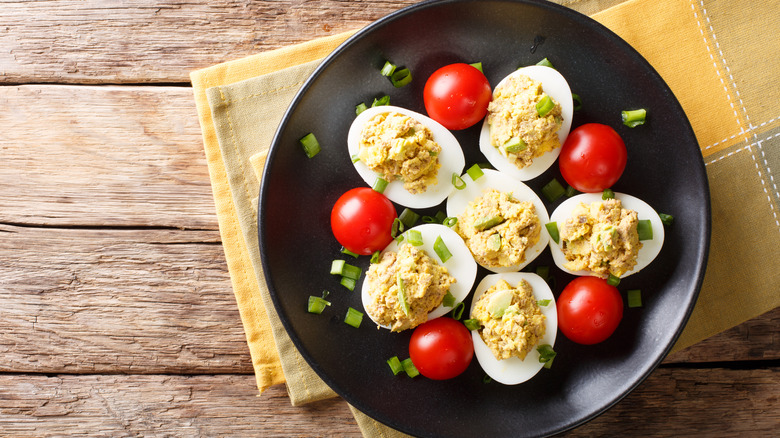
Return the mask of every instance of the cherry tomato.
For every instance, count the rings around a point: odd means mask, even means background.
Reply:
[[[443,380],[453,378],[464,372],[471,362],[474,351],[472,337],[468,329],[460,322],[448,317],[440,317],[424,323],[415,328],[410,340],[409,351],[411,360],[420,373],[426,377],[436,380]]]
[[[615,130],[606,125],[595,123],[589,123],[574,129],[568,136],[562,147],[559,159],[559,164],[562,175],[569,185],[582,192],[599,192],[611,187],[621,176],[625,168],[627,160],[627,152],[623,140]]]
[[[607,339],[615,330],[621,321],[623,313],[623,303],[622,298],[617,288],[608,284],[604,279],[596,277],[577,277],[565,287],[557,301],[558,325],[562,333],[569,339],[576,343],[588,345],[599,343]]]
[[[354,253],[368,255],[383,249],[392,241],[391,230],[393,222],[396,217],[396,211],[391,201],[382,194],[368,187],[360,187],[348,191],[339,198],[334,205],[331,214],[331,227],[334,235],[340,244]]]
[[[457,63],[442,67],[434,72],[428,79],[424,88],[424,105],[429,116],[450,130],[461,130],[472,126],[484,118],[487,112],[488,105],[492,98],[492,92],[489,82],[483,73],[473,66],[463,63]]]

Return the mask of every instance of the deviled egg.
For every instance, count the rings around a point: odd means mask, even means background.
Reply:
[[[424,224],[411,228],[402,234],[403,238],[394,240],[381,252],[378,261],[370,266],[363,281],[361,292],[362,303],[367,314],[378,326],[396,331],[413,328],[426,321],[445,315],[468,296],[476,278],[477,266],[462,239],[448,226],[437,224]]]
[[[518,271],[535,259],[547,246],[550,237],[544,225],[550,220],[544,204],[535,192],[522,182],[493,169],[483,169],[483,174],[474,180],[467,174],[462,176],[465,187],[452,193],[446,203],[447,216],[459,218],[453,229],[462,237],[478,264],[493,272],[511,272]]]
[[[479,140],[480,150],[495,168],[522,181],[533,179],[548,169],[555,161],[560,154],[561,146],[567,138],[571,127],[573,112],[573,101],[570,88],[564,77],[557,71],[550,67],[534,65],[518,69],[506,77],[495,87],[492,100],[488,108],[488,113],[484,120]]]
[[[472,302],[469,318],[479,321],[480,328],[472,331],[475,355],[482,369],[495,381],[509,385],[519,384],[528,380],[541,370],[544,364],[540,359],[539,347],[545,345],[552,349],[555,343],[558,325],[555,300],[553,294],[546,281],[541,277],[532,273],[515,272],[488,275],[477,285]]]
[[[620,278],[636,273],[651,263],[661,251],[664,238],[664,227],[658,214],[650,205],[638,198],[622,193],[615,193],[614,199],[603,200],[601,193],[588,193],[574,196],[561,203],[552,214],[550,219],[558,230],[558,242],[550,239],[550,247],[555,264],[563,271],[577,276],[590,275],[606,278],[611,275]]]
[[[369,186],[373,186],[379,177],[388,183],[383,192],[391,201],[410,208],[423,208],[435,206],[444,201],[454,188],[451,182],[453,174],[461,174],[465,164],[464,154],[459,143],[452,133],[433,119],[410,110],[394,106],[376,106],[368,109],[359,114],[351,125],[347,138],[348,150],[356,170]]]

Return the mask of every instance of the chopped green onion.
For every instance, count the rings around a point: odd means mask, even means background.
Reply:
[[[513,137],[504,144],[504,148],[507,153],[518,153],[526,149],[527,145],[522,138],[518,137]]]
[[[355,280],[359,279],[362,273],[361,268],[345,263],[341,274],[342,276]]]
[[[464,324],[468,330],[478,330],[482,328],[481,324],[478,319],[467,319],[463,321]]]
[[[488,384],[492,382],[492,378],[488,375],[487,374],[483,376],[482,383],[484,384]]]
[[[320,145],[313,133],[309,133],[303,137],[299,140],[308,158],[311,158],[318,154],[321,150]]]
[[[551,300],[549,299],[544,299],[540,300],[537,300],[537,305],[544,307],[548,306],[551,302]]]
[[[448,290],[445,296],[444,296],[442,301],[442,305],[446,307],[453,307],[455,304],[455,298]]]
[[[479,70],[480,72],[484,73],[482,64],[481,62],[477,62],[477,63],[468,64],[475,68]]]
[[[546,224],[545,225],[545,226],[551,238],[556,244],[560,243],[559,240],[559,231],[556,222],[550,222]]]
[[[542,66],[544,66],[552,68],[554,68],[552,64],[549,60],[549,59],[545,57],[535,65]]]
[[[502,216],[498,215],[492,216],[486,216],[479,219],[473,223],[473,227],[479,231],[484,231],[492,228],[500,224],[506,220]]]
[[[342,275],[346,261],[344,260],[333,260],[332,263],[331,267],[330,274],[335,275]]]
[[[665,225],[672,225],[675,218],[671,215],[662,213],[659,213],[659,218],[660,216],[661,222]]]
[[[628,110],[621,113],[623,124],[631,128],[644,124],[646,119],[646,109],[639,109],[637,110]]]
[[[379,262],[380,258],[380,251],[375,251],[372,255],[370,261],[371,264],[374,264]]]
[[[422,235],[420,231],[415,229],[411,229],[406,232],[407,236],[406,235],[407,242],[414,246],[419,246],[423,244],[423,240]]]
[[[397,356],[395,356],[387,360],[387,363],[390,367],[394,375],[398,375],[400,372],[404,370],[400,360],[399,360]]]
[[[565,194],[565,190],[559,181],[555,177],[553,179],[541,188],[542,192],[548,201],[552,202],[556,200]]]
[[[396,276],[397,282],[397,290],[398,288],[397,294],[398,300],[402,310],[403,310],[404,314],[408,316],[410,311],[410,307],[406,299],[406,290],[404,281],[400,272],[398,272]]]
[[[452,313],[452,318],[456,320],[460,320],[465,309],[465,305],[462,301],[455,306],[455,307],[451,313]]]
[[[401,362],[404,370],[408,376],[409,377],[413,378],[419,375],[419,372],[413,363],[411,359],[412,358],[408,358]]]
[[[450,259],[452,255],[441,237],[442,236],[437,236],[434,245],[434,250],[439,257],[443,263]]]
[[[446,213],[440,210],[439,210],[434,216],[438,224],[439,223],[443,223],[443,221],[447,218]]]
[[[388,184],[388,181],[378,176],[372,187],[372,189],[379,193],[383,193],[386,188]]]
[[[410,83],[412,79],[411,71],[407,68],[402,69],[397,71],[390,76],[392,84],[397,88],[400,88]]]
[[[611,285],[612,286],[618,286],[620,282],[620,278],[610,273],[607,279],[607,284]]]
[[[614,191],[608,188],[606,189],[604,189],[602,193],[602,200],[614,199],[615,198],[615,194]]]
[[[461,177],[457,173],[453,173],[452,176],[452,183],[455,187],[456,189],[461,190],[465,188],[466,184]]]
[[[414,226],[420,217],[421,216],[409,208],[405,208],[402,212],[399,218],[406,228],[410,228]]]
[[[386,61],[383,67],[380,72],[383,76],[391,76],[394,72],[397,66],[393,64],[388,61]]]
[[[399,234],[403,232],[404,228],[403,222],[399,218],[395,218],[391,226],[391,237],[395,239]]]
[[[536,107],[537,112],[540,117],[546,116],[555,106],[555,104],[549,96],[545,94],[539,102],[537,102]]]
[[[359,255],[342,246],[341,250],[340,251],[341,253],[352,256],[354,258],[358,258]]]
[[[427,223],[438,223],[435,217],[426,215],[421,218],[422,222]]]
[[[472,180],[475,181],[485,174],[484,173],[478,164],[474,164],[474,165],[470,167],[467,171],[467,173]]]
[[[321,314],[326,306],[330,306],[332,304],[324,298],[330,293],[326,289],[323,293],[322,297],[310,296],[308,300],[308,312],[310,313]]]
[[[389,95],[385,95],[380,98],[375,98],[371,106],[373,107],[389,105],[390,99]]]
[[[367,105],[363,102],[359,103],[361,104],[356,105],[356,110],[355,108],[356,115],[359,115],[360,114],[367,109],[368,109]]]
[[[344,322],[353,327],[358,328],[361,324],[363,316],[363,313],[349,306]]]
[[[342,276],[340,282],[341,285],[345,287],[350,291],[354,291],[354,290],[356,286],[356,279],[351,278],[344,276]]]
[[[359,154],[353,154],[351,157],[351,159],[352,163],[356,163],[360,161],[360,159]]]
[[[572,197],[578,194],[580,192],[574,188],[570,185],[568,185],[565,191],[565,196],[568,198]]]
[[[641,290],[636,289],[634,290],[627,290],[627,299],[628,307],[631,308],[642,307]]]
[[[549,344],[543,344],[539,346],[538,345],[537,350],[539,354],[539,362],[544,364],[544,368],[550,369],[553,361],[557,354]]]
[[[639,220],[637,226],[637,230],[640,241],[645,240],[653,240],[653,235],[652,225],[650,220]]]
[[[582,101],[579,95],[577,94],[572,93],[573,105],[573,109],[574,111],[578,111],[582,109]]]
[[[446,217],[442,223],[444,225],[451,228],[457,224],[458,222],[458,218],[456,217]]]

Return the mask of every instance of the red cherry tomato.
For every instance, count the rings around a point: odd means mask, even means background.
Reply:
[[[460,322],[448,317],[439,317],[419,325],[412,334],[409,347],[410,358],[415,366],[422,375],[431,379],[438,380],[450,379],[459,375],[467,369],[472,360],[474,351],[472,337],[468,329]]]
[[[382,194],[370,188],[362,187],[349,190],[340,197],[334,205],[331,214],[331,227],[334,235],[340,244],[354,253],[368,255],[383,249],[392,241],[391,230],[393,222],[396,217],[396,211],[391,201]]]
[[[625,168],[627,160],[627,152],[623,140],[615,130],[606,125],[595,123],[589,123],[574,129],[569,135],[563,145],[559,159],[559,164],[562,175],[569,185],[582,192],[599,192],[611,187],[621,176]]]
[[[622,298],[617,288],[608,284],[606,280],[596,277],[577,277],[565,287],[557,301],[558,325],[561,331],[567,338],[576,343],[590,345],[604,341],[613,333],[621,321],[623,313],[623,303]]]
[[[492,91],[486,76],[476,68],[470,65],[462,63],[457,63],[442,67],[434,72],[428,79],[424,88],[424,105],[429,116],[450,130],[461,130],[472,126],[484,118],[487,112],[488,105],[492,98]]]

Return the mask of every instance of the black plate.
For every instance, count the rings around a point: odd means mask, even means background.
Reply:
[[[694,305],[703,278],[710,233],[709,191],[703,161],[692,129],[676,98],[658,74],[636,51],[609,30],[585,16],[555,4],[538,1],[463,1],[429,1],[398,11],[366,27],[343,44],[323,62],[294,99],[275,136],[264,175],[259,212],[259,240],[267,282],[279,316],[297,348],[321,378],[352,405],[381,422],[412,435],[450,437],[548,435],[569,429],[597,416],[624,397],[653,371],[677,339]],[[642,198],[660,212],[675,215],[660,256],[646,269],[623,280],[620,290],[641,288],[645,307],[627,310],[615,334],[601,345],[578,346],[559,334],[554,365],[522,385],[510,386],[483,382],[484,373],[475,359],[465,374],[446,382],[392,375],[385,361],[392,356],[407,357],[410,333],[393,334],[375,328],[367,317],[358,330],[342,322],[349,306],[362,310],[359,291],[349,292],[329,273],[330,261],[342,256],[329,228],[329,213],[336,199],[350,188],[366,185],[351,165],[345,142],[356,104],[387,94],[393,104],[425,113],[421,95],[425,80],[436,68],[452,62],[481,62],[492,85],[517,67],[533,64],[547,56],[585,103],[575,115],[573,127],[592,121],[610,124],[623,136],[629,151],[627,170],[613,189]],[[397,90],[378,71],[386,59],[410,68],[414,77],[412,84]],[[466,166],[485,161],[477,147],[479,126],[455,133],[465,150]],[[648,108],[648,124],[631,129],[620,124],[621,109]],[[329,289],[332,305],[321,316],[306,313],[308,296],[318,294]],[[314,132],[322,145],[322,153],[308,160],[297,141],[308,132]],[[554,176],[563,181],[556,165],[528,184],[537,191]],[[571,277],[552,269],[557,277],[556,297]],[[530,266],[553,265],[548,249]],[[367,256],[353,262],[366,268]],[[550,213],[559,202],[548,205]]]

